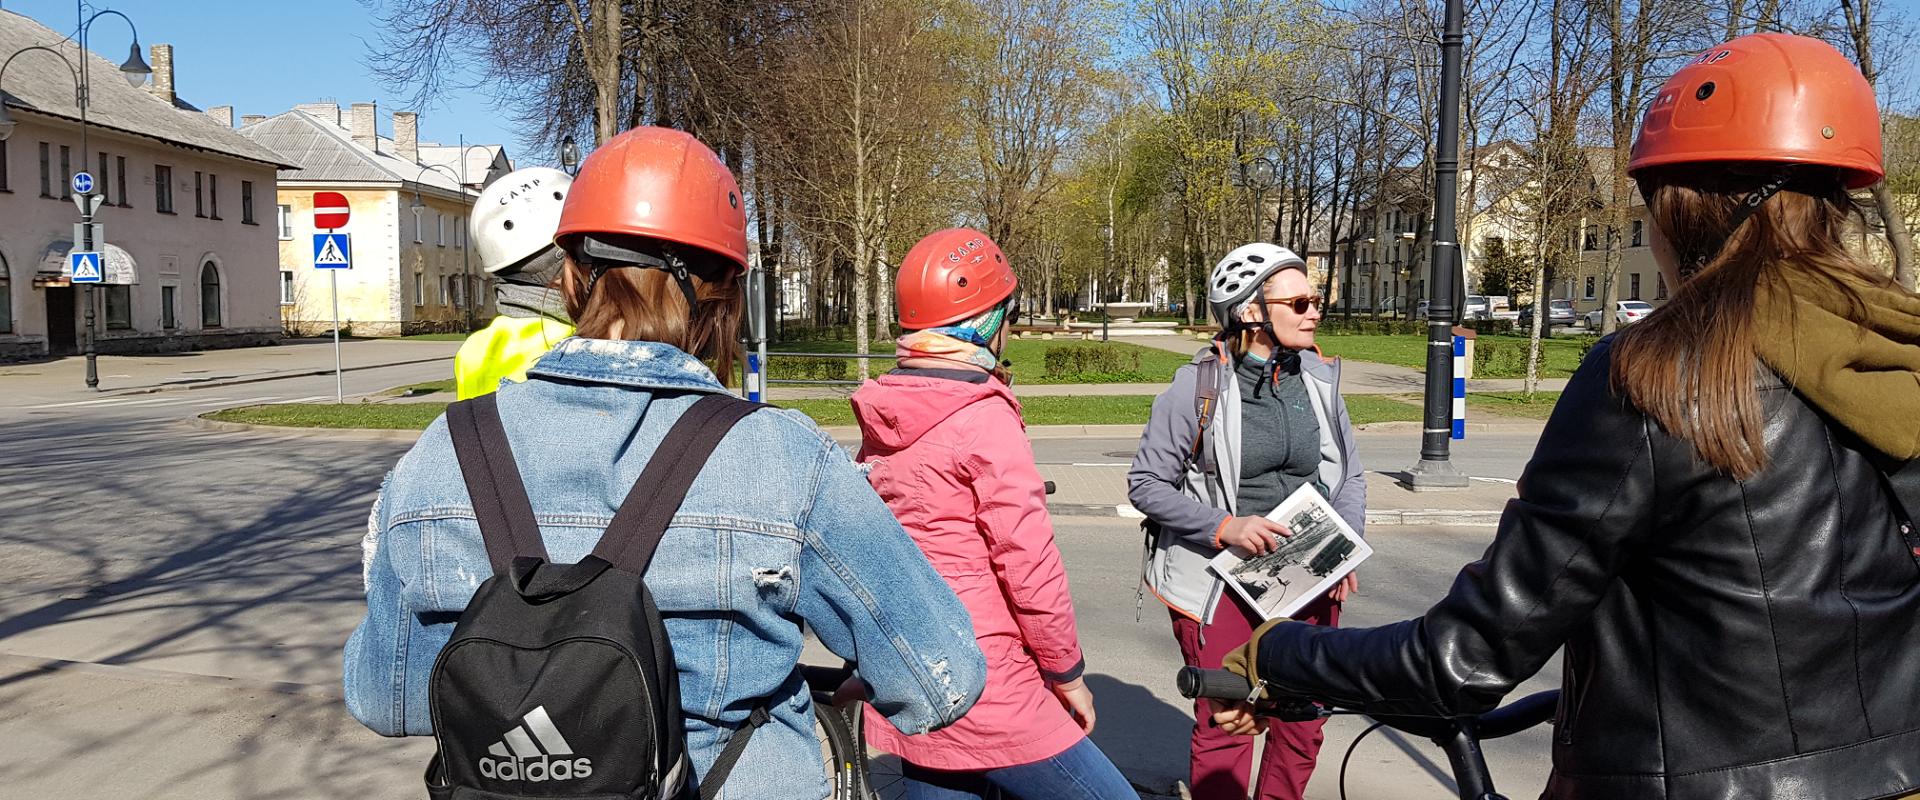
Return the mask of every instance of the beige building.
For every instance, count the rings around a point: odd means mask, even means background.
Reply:
[[[146,87],[130,87],[114,63],[87,53],[90,90],[84,146],[72,71],[51,54],[31,51],[12,61],[0,83],[14,127],[0,144],[0,360],[73,354],[81,348],[85,292],[65,270],[80,215],[71,195],[71,175],[86,169],[105,200],[94,220],[103,227],[109,284],[93,288],[98,349],[102,353],[169,351],[272,343],[280,335],[273,200],[280,157],[177,96],[171,46],[154,45],[149,52],[153,73]],[[0,61],[35,44],[53,47],[77,67],[81,53],[59,33],[15,12],[0,11]]]
[[[332,103],[303,104],[273,117],[247,117],[239,133],[284,155],[296,167],[281,172],[275,221],[279,242],[280,302],[287,330],[309,335],[332,329],[332,273],[337,273],[342,328],[355,335],[389,335],[466,330],[469,322],[484,325],[494,315],[491,287],[468,247],[467,222],[479,188],[513,168],[499,145],[452,147],[418,142],[418,115],[404,111],[392,114],[393,137],[379,136],[377,105],[363,102],[344,110]],[[313,269],[313,195],[322,191],[339,192],[348,198],[352,219],[342,231],[351,235],[352,269],[346,270]]]

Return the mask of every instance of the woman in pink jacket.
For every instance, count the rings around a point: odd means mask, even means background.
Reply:
[[[948,728],[929,734],[904,736],[869,708],[866,719],[869,744],[903,758],[908,800],[985,797],[992,793],[1031,800],[1114,800],[1138,797],[1109,759],[1087,738],[1095,722],[1093,698],[1081,677],[1084,667],[1067,578],[1053,536],[1041,477],[1026,439],[1020,409],[998,366],[1016,281],[1003,253],[985,234],[968,229],[949,229],[926,236],[906,255],[897,280],[900,315],[899,369],[863,385],[851,398],[865,438],[859,460],[871,467],[870,481],[969,611],[989,669],[985,693],[966,716]]]

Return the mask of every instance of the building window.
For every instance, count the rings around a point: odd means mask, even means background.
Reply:
[[[1628,299],[1637,300],[1641,299],[1642,274],[1638,273],[1633,273],[1630,277],[1630,294]]]
[[[220,282],[218,271],[214,263],[210,261],[204,264],[200,276],[200,287],[202,322],[203,328],[216,328],[222,325]]]
[[[40,142],[38,150],[39,158],[40,194],[41,198],[51,198],[50,154],[50,145],[45,142]]]
[[[104,152],[98,152],[98,159],[99,170],[96,176],[97,185],[96,189],[101,198],[102,205],[111,204],[111,187],[108,154]],[[124,185],[121,191],[124,195]]]
[[[1587,226],[1584,235],[1584,250],[1591,251],[1598,249],[1598,230],[1597,226]]]
[[[208,178],[210,218],[214,220],[221,220],[219,208],[218,185],[218,179],[217,175],[209,174]]]
[[[414,305],[417,307],[425,305],[426,294],[424,284],[424,274],[416,271],[413,275],[413,289]]]
[[[118,205],[122,208],[132,208],[128,200],[126,158],[122,156],[116,156],[115,160],[117,184],[121,187],[120,197]]]
[[[446,235],[445,214],[436,211],[436,245],[443,247],[446,245]]]
[[[1643,246],[1644,234],[1644,223],[1639,220],[1634,220],[1631,225],[1631,246],[1638,247]]]
[[[280,270],[280,301],[282,305],[290,306],[295,304],[295,273],[291,270]]]
[[[1585,279],[1583,299],[1592,300],[1596,298],[1596,278],[1588,275]]]
[[[160,213],[169,214],[174,214],[171,167],[163,165],[155,165],[156,211]]]
[[[1656,274],[1656,286],[1657,292],[1656,299],[1665,300],[1668,296],[1668,288],[1663,273],[1661,274]]]
[[[243,224],[253,225],[257,224],[254,211],[254,192],[252,181],[241,181]]]
[[[71,166],[71,153],[69,147],[62,145],[60,149],[61,182],[60,199],[71,199],[71,179],[73,174]]]
[[[436,282],[438,293],[438,299],[437,304],[443,306],[448,303],[449,282],[445,280],[441,280]]]
[[[292,239],[291,220],[291,206],[283,204],[277,206],[278,216],[279,239],[285,241]]]
[[[105,307],[106,327],[110,330],[126,330],[132,328],[131,285],[107,285],[102,287],[105,291]]]
[[[454,235],[456,247],[465,248],[465,233],[466,229],[464,217],[456,217],[454,221]]]
[[[7,140],[0,138],[0,192],[10,192],[10,188],[8,180],[8,155]]]
[[[11,309],[11,297],[10,272],[4,256],[0,256],[0,334],[10,333],[13,329],[13,321]]]
[[[203,173],[199,171],[194,171],[194,189],[195,217],[205,218],[205,208],[203,200]]]
[[[413,241],[416,243],[422,243],[423,218],[422,209],[416,208],[413,211]]]
[[[177,286],[162,286],[161,290],[162,322],[163,329],[172,330],[178,326],[177,313]]]

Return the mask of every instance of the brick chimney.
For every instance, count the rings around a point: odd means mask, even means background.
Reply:
[[[267,115],[251,114],[241,116],[241,123],[243,127],[252,125],[267,120]]]
[[[170,105],[176,102],[173,61],[173,47],[168,44],[155,44],[150,47],[150,65],[153,72],[149,91]]]
[[[207,114],[223,127],[231,128],[233,125],[233,114],[234,108],[231,106],[217,106],[207,110]]]
[[[398,156],[407,163],[415,163],[419,162],[418,117],[417,112],[397,111],[392,114],[394,137]]]
[[[354,142],[378,153],[377,118],[377,105],[373,103],[355,103],[351,105],[349,129]]]

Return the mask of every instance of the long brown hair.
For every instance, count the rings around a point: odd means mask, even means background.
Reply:
[[[673,346],[707,362],[723,382],[727,381],[740,355],[738,336],[743,306],[740,281],[736,271],[717,257],[711,259],[695,254],[689,267],[698,307],[690,316],[684,294],[671,274],[656,268],[606,268],[597,280],[589,281],[591,273],[570,256],[560,279],[560,289],[579,337],[611,339],[617,327],[619,339],[657,342]]]
[[[1789,173],[1744,171],[1736,164],[1658,167],[1637,176],[1652,222],[1672,245],[1681,279],[1673,297],[1659,312],[1621,332],[1612,344],[1611,379],[1616,390],[1675,437],[1693,444],[1706,461],[1737,480],[1750,477],[1768,464],[1763,440],[1764,414],[1755,385],[1757,342],[1761,336],[1791,336],[1791,330],[1760,330],[1755,312],[1757,286],[1782,286],[1791,278],[1811,278],[1851,299],[1854,320],[1866,312],[1854,285],[1885,285],[1890,280],[1848,253],[1844,239],[1862,217],[1835,170],[1800,167]],[[1741,224],[1738,211],[1757,189],[1784,176],[1785,183]]]

